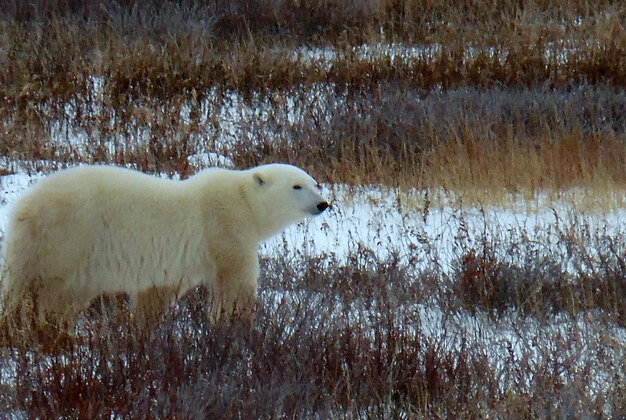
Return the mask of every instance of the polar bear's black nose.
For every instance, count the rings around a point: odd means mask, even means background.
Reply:
[[[317,206],[317,208],[320,213],[327,209],[329,206],[330,205],[326,202],[320,202]]]

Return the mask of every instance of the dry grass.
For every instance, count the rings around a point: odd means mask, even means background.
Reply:
[[[466,2],[452,7],[444,2],[373,1],[364,3],[335,0],[312,2],[166,2],[114,2],[107,5],[79,1],[51,2],[42,0],[28,5],[17,1],[4,3],[0,23],[0,126],[2,155],[28,160],[51,159],[61,163],[104,161],[135,165],[142,170],[189,174],[188,154],[210,150],[222,152],[241,166],[282,159],[308,167],[332,182],[377,183],[421,188],[434,186],[452,190],[529,191],[590,187],[598,191],[624,189],[624,86],[626,82],[624,11],[614,2],[536,2],[521,7],[518,2]],[[235,108],[249,109],[251,115],[226,127],[219,115],[236,95]],[[306,47],[333,53],[332,61],[307,58]],[[395,45],[392,54],[371,52],[386,45]],[[401,53],[414,44],[423,49],[421,53]]]
[[[506,244],[484,235],[483,249],[473,250],[469,241],[458,241],[458,271],[443,275],[435,265],[417,273],[412,264],[392,255],[384,260],[362,247],[342,262],[331,256],[263,259],[259,309],[252,324],[238,323],[211,325],[207,322],[206,294],[200,289],[192,293],[155,330],[145,331],[128,321],[123,306],[106,320],[97,314],[84,315],[77,338],[56,343],[53,352],[41,350],[41,343],[2,332],[1,358],[0,414],[23,413],[33,417],[99,418],[104,417],[248,418],[321,417],[347,418],[374,417],[414,418],[453,417],[479,418],[510,415],[520,418],[557,417],[619,418],[626,414],[623,337],[615,336],[616,325],[626,325],[623,244],[602,236],[578,237],[576,242],[564,226],[560,241],[569,241],[576,259],[591,262],[576,273],[565,273],[562,259],[537,252],[538,244],[531,241]]]

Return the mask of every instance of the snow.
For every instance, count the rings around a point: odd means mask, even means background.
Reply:
[[[348,50],[340,50],[332,47],[314,46],[302,46],[296,49],[291,55],[293,61],[318,66],[328,70],[338,58],[348,55],[362,61],[387,61],[391,64],[397,64],[414,60],[431,61],[445,53],[455,52],[448,49],[443,45],[438,43],[418,44],[408,44],[397,42],[384,43],[368,44],[354,46]],[[561,65],[567,63],[569,58],[581,49],[570,41],[556,41],[547,44],[543,50],[545,62]],[[488,58],[496,58],[501,64],[505,63],[509,53],[506,48],[490,46],[478,47],[469,46],[463,52],[463,61],[468,62],[483,54]],[[585,41],[589,44],[593,41]]]
[[[202,168],[215,166],[220,167],[230,168],[234,168],[235,166],[232,160],[227,157],[214,152],[208,152],[204,153],[200,153],[190,156],[188,156],[187,160],[190,165],[197,168]]]
[[[14,202],[17,197],[29,186],[37,179],[41,177],[41,175],[29,175],[23,172],[17,172],[19,173],[2,176],[0,178],[0,232],[4,237],[3,233],[5,232],[8,221],[8,214],[11,208],[10,204]]]
[[[332,255],[341,262],[359,247],[371,250],[380,258],[384,259],[393,253],[405,261],[420,261],[426,265],[432,264],[430,257],[436,257],[441,270],[446,273],[450,270],[462,247],[473,246],[477,249],[481,247],[485,234],[501,245],[506,246],[524,241],[541,244],[545,252],[567,259],[567,250],[561,240],[565,227],[577,226],[593,235],[623,235],[622,222],[626,216],[626,209],[617,208],[601,211],[580,209],[574,201],[554,201],[548,206],[536,206],[519,198],[501,206],[465,207],[453,197],[443,196],[437,206],[427,207],[425,193],[409,193],[397,190],[370,187],[349,192],[345,186],[326,186],[325,194],[331,197],[332,209],[321,217],[308,220],[263,244],[261,250],[262,255],[270,256],[277,252],[312,256],[319,255]],[[536,203],[548,200],[541,198]],[[564,267],[573,270],[577,267]]]

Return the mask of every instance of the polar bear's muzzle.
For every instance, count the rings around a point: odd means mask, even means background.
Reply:
[[[315,214],[319,214],[323,212],[330,207],[329,203],[325,201],[322,201],[317,204],[316,209],[317,210],[315,213]]]

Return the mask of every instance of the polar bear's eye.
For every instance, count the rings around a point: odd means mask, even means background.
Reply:
[[[297,184],[293,186],[293,189],[296,190],[300,190],[302,188],[301,185],[297,185]]]

